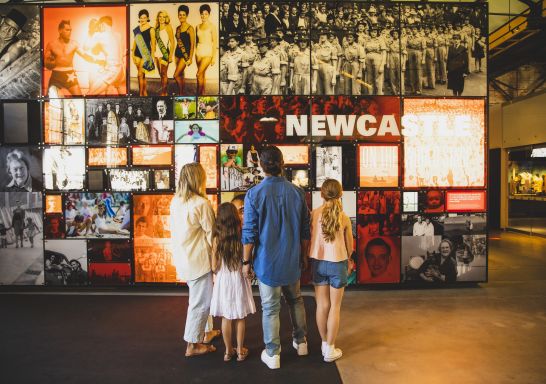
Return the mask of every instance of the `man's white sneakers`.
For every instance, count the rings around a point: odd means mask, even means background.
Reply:
[[[324,348],[323,353],[325,363],[326,362],[332,362],[342,357],[342,353],[341,349],[333,347],[335,346],[333,345],[328,345]]]
[[[279,354],[272,356],[268,355],[266,350],[264,349],[261,354],[261,360],[271,369],[279,369],[280,367],[280,356]]]
[[[297,354],[300,356],[304,356],[308,355],[308,345],[306,341],[302,343],[299,344],[295,341],[293,341],[293,348],[297,350]]]

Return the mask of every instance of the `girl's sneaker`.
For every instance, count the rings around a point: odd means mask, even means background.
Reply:
[[[324,352],[324,361],[327,362],[332,362],[342,357],[342,350],[333,346],[327,346]]]

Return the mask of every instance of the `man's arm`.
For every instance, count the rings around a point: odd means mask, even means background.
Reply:
[[[306,270],[308,266],[308,262],[310,241],[311,236],[310,229],[310,214],[303,193],[301,197],[303,199],[302,212],[302,226],[300,236],[302,269]]]
[[[47,69],[52,70],[55,66],[55,56],[51,48],[51,44],[49,43],[48,43],[45,49],[44,54],[44,64]]]
[[[258,233],[258,213],[251,201],[251,191],[249,191],[245,197],[244,204],[244,216],[242,232],[243,254],[243,264],[242,271],[244,277],[249,277],[251,260]]]

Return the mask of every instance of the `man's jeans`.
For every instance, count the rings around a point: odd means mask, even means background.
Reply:
[[[292,337],[299,344],[305,342],[307,330],[305,309],[303,300],[300,290],[300,281],[298,280],[295,284],[279,287],[271,287],[259,281],[259,288],[262,306],[262,324],[264,337],[264,341],[268,355],[272,356],[280,353],[280,323],[281,293],[283,294],[288,305],[293,328]]]

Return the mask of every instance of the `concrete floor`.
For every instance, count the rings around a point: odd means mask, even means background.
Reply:
[[[531,384],[546,383],[546,366],[544,362],[546,349],[546,239],[513,233],[503,233],[490,235],[489,272],[489,283],[470,288],[394,291],[353,291],[347,293],[342,306],[342,318],[337,344],[345,354],[337,363],[344,383],[388,384],[393,383],[414,383],[501,384],[506,383]]]

